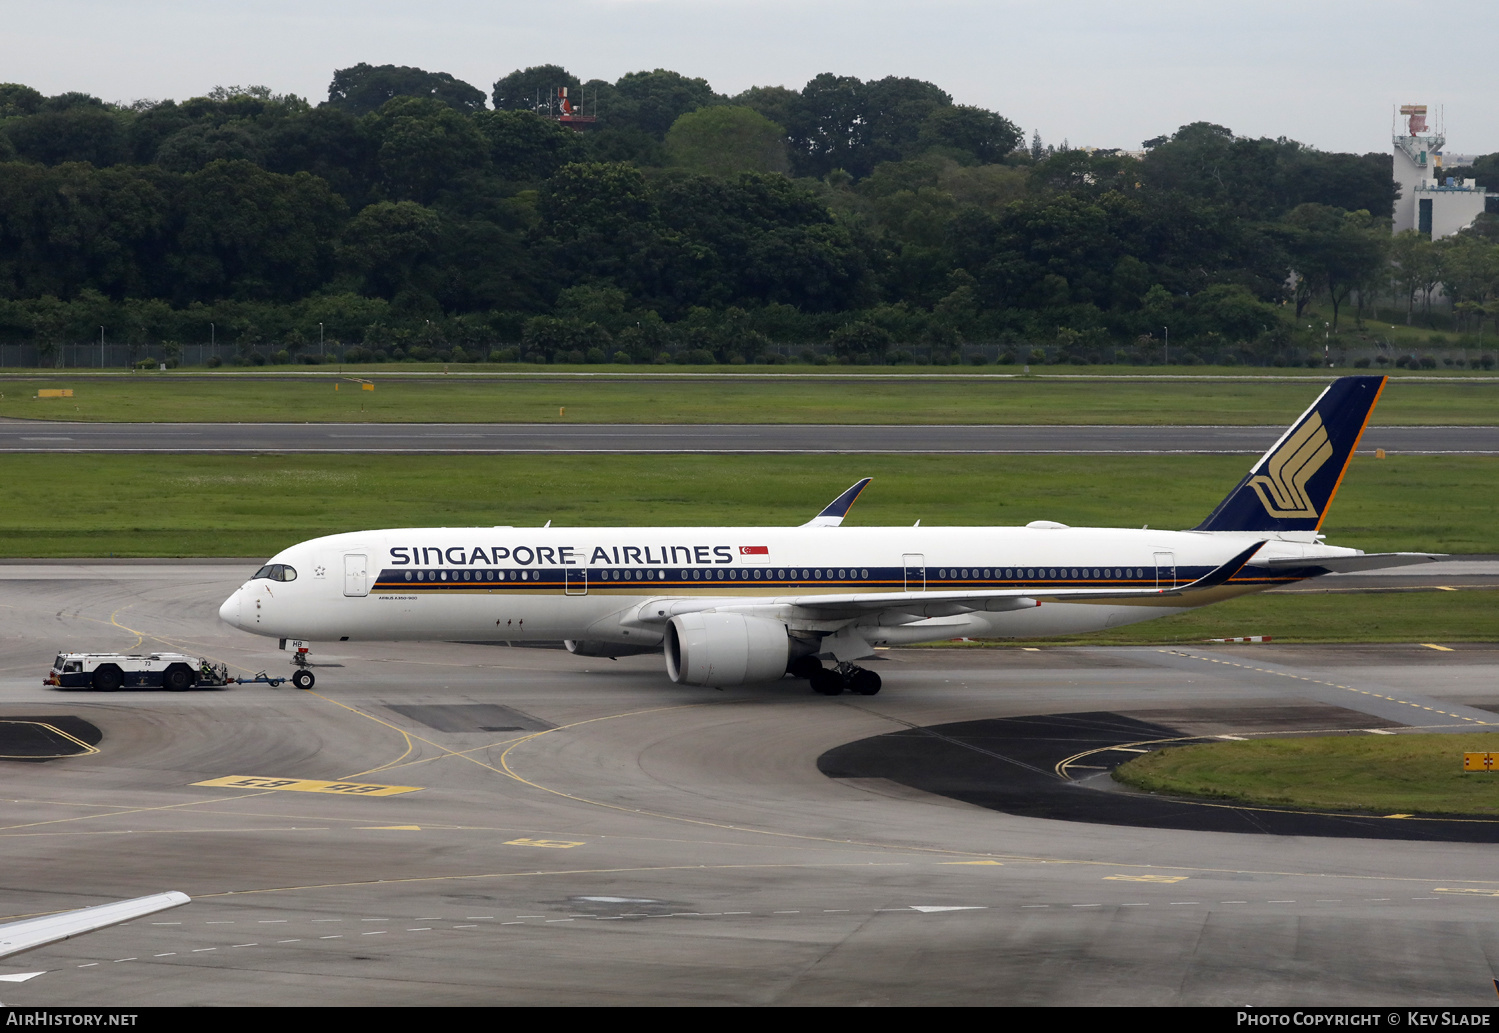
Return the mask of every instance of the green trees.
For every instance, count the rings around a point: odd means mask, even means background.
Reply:
[[[175,253],[170,260],[178,279],[171,296],[181,302],[229,297],[291,301],[326,281],[332,270],[333,241],[347,208],[324,182],[304,172],[288,177],[270,173],[247,161],[218,161],[183,179],[178,195]]]
[[[563,165],[585,159],[586,147],[581,135],[551,120],[526,110],[497,110],[477,114],[474,118],[475,127],[488,143],[490,161],[497,174],[513,180],[538,180],[547,178]]]
[[[1099,361],[1170,325],[1172,353],[1266,358],[1286,349],[1287,272],[1298,271],[1302,302],[1315,290],[1339,308],[1384,280],[1382,215],[1394,193],[1383,156],[1325,154],[1287,140],[1243,139],[1224,127],[1198,122],[1152,141],[1146,157],[1041,147],[1023,153],[1021,130],[998,113],[959,104],[933,82],[818,75],[801,88],[754,87],[729,100],[705,81],[660,68],[587,83],[555,64],[519,69],[494,82],[492,111],[476,89],[441,72],[366,64],[336,71],[328,102],[315,106],[260,86],[215,88],[207,96],[120,108],[77,93],[48,97],[19,84],[0,85],[0,339],[37,341],[86,339],[106,323],[113,341],[162,337],[240,342],[245,362],[305,346],[319,321],[375,356],[482,354],[521,346],[547,360],[578,355],[653,363],[664,353],[703,362],[785,358],[811,344],[845,361],[956,361],[964,348],[998,345],[1003,354]],[[1440,282],[1468,327],[1481,327],[1495,300],[1482,247],[1397,239],[1391,245],[1408,312]],[[549,116],[557,86],[597,122],[565,124]]]
[[[869,82],[825,73],[808,82],[797,101],[783,103],[795,168],[800,174],[821,176],[840,168],[860,178],[869,175],[879,163],[909,159],[933,150],[972,163],[999,161],[1020,143],[1021,130],[1003,118],[977,108],[953,108],[951,96],[933,84],[908,78],[892,77]],[[771,96],[751,98],[751,103],[771,104]]]
[[[727,176],[741,172],[788,172],[789,166],[783,128],[748,107],[716,106],[699,109],[683,115],[676,120],[666,135],[666,151],[673,163],[697,172],[717,176]]]
[[[542,65],[514,71],[494,83],[492,97],[495,111],[547,111],[552,97],[558,88],[568,88],[570,97],[576,94],[580,86],[579,80],[565,69],[556,65]]]
[[[382,183],[388,196],[427,203],[464,173],[479,171],[488,161],[489,143],[472,121],[435,99],[399,97],[385,104],[378,112],[367,117],[364,128],[377,143],[376,159]]]
[[[418,264],[431,257],[440,232],[440,216],[431,209],[411,201],[392,202],[386,201],[367,206],[351,220],[344,230],[338,252],[339,263],[363,276],[365,293],[390,299],[412,285]]]
[[[1297,274],[1326,292],[1333,307],[1332,330],[1337,331],[1341,306],[1351,292],[1360,288],[1368,288],[1383,270],[1389,246],[1388,227],[1372,219],[1367,211],[1351,212],[1325,205],[1306,203],[1296,207],[1283,220],[1280,235]]]
[[[17,154],[24,159],[50,165],[66,162],[86,162],[96,165],[112,165],[126,158],[125,136],[119,115],[98,104],[76,104],[63,108],[49,107],[44,104],[42,111],[5,120],[4,131]]]
[[[724,100],[702,78],[690,78],[669,70],[659,69],[629,73],[617,80],[612,91],[605,92],[600,98],[600,117],[608,126],[641,131],[661,141],[673,124],[684,114]]]
[[[932,107],[918,129],[917,148],[951,157],[963,164],[999,164],[1021,143],[1022,133],[1012,122],[993,112],[971,106],[939,106]]]
[[[362,62],[352,67],[336,70],[329,87],[328,104],[357,116],[374,112],[396,97],[428,98],[459,112],[467,113],[483,109],[485,98],[482,91],[444,72],[429,72],[415,67],[388,65],[373,66]]]
[[[1485,316],[1493,313],[1491,302],[1499,296],[1499,245],[1489,241],[1474,233],[1460,233],[1435,245],[1444,291],[1452,301],[1460,329],[1481,331]]]

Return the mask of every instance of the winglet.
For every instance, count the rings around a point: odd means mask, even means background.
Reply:
[[[1166,594],[1176,594],[1186,592],[1193,592],[1220,586],[1238,574],[1258,550],[1267,543],[1262,540],[1255,543],[1212,571],[1195,581],[1172,590],[1168,590]]]
[[[801,526],[808,527],[834,527],[839,526],[860,494],[872,479],[867,477],[858,481],[829,504],[815,518]]]

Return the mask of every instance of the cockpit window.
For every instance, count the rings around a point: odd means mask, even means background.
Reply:
[[[261,568],[253,575],[252,580],[264,578],[272,580],[288,582],[296,579],[298,573],[292,566],[284,564],[269,564]]]

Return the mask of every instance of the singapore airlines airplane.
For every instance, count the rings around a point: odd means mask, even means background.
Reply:
[[[879,692],[880,677],[853,662],[874,655],[874,648],[964,637],[1000,638],[1077,634],[1146,620],[1319,575],[1429,561],[1428,553],[1371,554],[1323,544],[1319,529],[1386,380],[1382,376],[1356,376],[1332,383],[1201,524],[1190,530],[1079,528],[1039,519],[1022,527],[840,527],[869,478],[862,479],[801,527],[519,528],[512,527],[392,529],[339,534],[300,543],[276,555],[221,606],[221,619],[243,630],[285,640],[409,640],[555,642],[582,656],[610,657],[660,651],[673,682],[721,687],[801,676],[822,694]],[[314,675],[302,665],[292,680],[310,689]]]

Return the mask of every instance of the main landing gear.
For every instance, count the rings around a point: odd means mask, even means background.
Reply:
[[[881,677],[876,673],[849,663],[838,663],[834,668],[826,668],[814,656],[804,656],[796,659],[788,666],[788,673],[795,677],[808,679],[814,692],[829,696],[839,695],[846,690],[861,695],[871,696],[879,692],[882,686]]]

